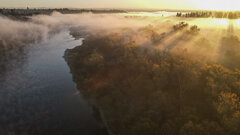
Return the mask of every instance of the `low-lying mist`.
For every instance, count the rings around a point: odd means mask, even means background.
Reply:
[[[240,106],[239,97],[240,93],[239,72],[239,50],[240,42],[237,36],[238,30],[233,28],[237,26],[232,19],[223,26],[220,22],[225,20],[206,19],[201,20],[189,19],[184,20],[175,18],[172,16],[166,18],[158,17],[143,18],[149,21],[146,25],[135,27],[124,27],[112,28],[110,32],[107,28],[91,32],[86,36],[82,45],[66,51],[65,56],[78,89],[96,106],[102,111],[105,116],[109,128],[114,134],[125,135],[162,135],[183,135],[206,134],[218,134],[237,135],[240,133],[237,128],[240,124]],[[72,33],[73,37],[83,36],[79,32],[82,28],[76,29]],[[130,19],[137,20],[141,20],[142,18],[137,17]]]
[[[239,135],[240,115],[240,103],[239,99],[240,93],[240,41],[238,36],[239,20],[216,19],[210,18],[199,19],[189,18],[178,18],[174,16],[154,16],[144,12],[142,16],[137,13],[101,14],[61,14],[56,12],[50,15],[39,15],[30,17],[28,21],[12,20],[4,16],[0,16],[0,73],[4,71],[5,65],[25,54],[25,50],[28,46],[41,45],[37,43],[47,40],[56,34],[67,31],[74,39],[84,38],[83,44],[72,49],[65,50],[65,59],[70,67],[73,78],[77,85],[77,87],[105,116],[107,125],[112,132],[121,135],[157,135],[161,134],[170,135],[217,134]]]
[[[226,42],[227,38],[230,39],[238,40],[237,34],[240,33],[233,28],[239,26],[239,20],[215,19],[210,18],[200,19],[178,18],[174,16],[148,16],[148,14],[141,13],[145,16],[139,16],[139,13],[100,14],[94,14],[90,13],[78,14],[62,14],[55,12],[50,15],[39,15],[30,17],[28,21],[20,21],[12,20],[4,16],[0,16],[0,47],[1,57],[0,64],[5,59],[22,51],[28,45],[40,42],[49,38],[53,35],[65,30],[69,30],[71,35],[76,38],[86,38],[93,35],[106,36],[117,34],[125,37],[125,39],[132,42],[136,45],[146,47],[153,47],[162,50],[166,50],[187,49],[190,54],[199,57],[205,57],[206,60],[215,61],[219,61],[226,64],[225,59],[228,61],[232,61],[234,59],[225,58],[226,50],[230,51],[234,50],[234,57],[238,57],[237,51],[239,47],[228,46]],[[236,46],[238,46],[239,42],[235,42]]]

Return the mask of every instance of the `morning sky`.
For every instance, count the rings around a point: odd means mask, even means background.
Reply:
[[[199,9],[220,10],[238,10],[240,9],[238,5],[240,4],[239,0],[186,0],[0,0],[0,6],[3,7],[21,7],[23,8],[28,6],[31,7],[47,7],[54,8],[52,7],[61,8],[65,7],[72,8],[124,8],[144,8],[165,9]]]

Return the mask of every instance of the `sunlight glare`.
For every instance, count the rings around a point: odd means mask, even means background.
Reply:
[[[226,11],[233,11],[240,10],[239,3],[240,5],[240,1],[236,0],[207,0],[209,1],[196,0],[195,3],[196,6],[200,9],[211,10]]]

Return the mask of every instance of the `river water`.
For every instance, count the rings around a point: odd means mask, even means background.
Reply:
[[[68,33],[68,31],[64,31],[43,42],[36,44],[30,46],[23,59],[12,63],[11,70],[6,72],[4,76],[0,76],[0,135],[93,135],[104,134],[101,127],[102,127],[100,123],[96,121],[93,115],[93,111],[91,107],[81,94],[76,90],[76,86],[72,79],[69,68],[63,57],[65,49],[69,49],[81,44],[81,40],[74,40]]]

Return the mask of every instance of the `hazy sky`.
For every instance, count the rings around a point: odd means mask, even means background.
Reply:
[[[238,5],[240,4],[239,0],[0,0],[0,6],[3,7],[28,7],[26,6],[33,7],[63,7],[84,8],[148,8],[167,9],[201,9],[222,10],[238,10],[240,9]]]

